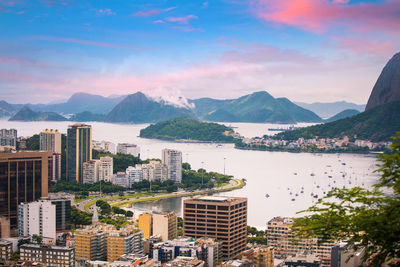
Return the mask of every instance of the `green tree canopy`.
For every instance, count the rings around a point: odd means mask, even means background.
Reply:
[[[400,224],[400,132],[398,132],[391,147],[394,153],[390,154],[377,156],[380,162],[378,172],[382,174],[378,182],[374,186],[372,190],[357,187],[350,189],[333,189],[328,195],[316,204],[303,212],[310,214],[304,217],[295,219],[294,230],[298,235],[315,236],[320,236],[322,241],[327,240],[347,241],[346,249],[365,249],[364,260],[368,266],[382,266],[386,261],[393,266],[400,266]]]

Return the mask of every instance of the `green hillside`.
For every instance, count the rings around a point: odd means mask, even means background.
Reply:
[[[227,142],[231,143],[235,142],[235,137],[223,135],[223,132],[228,131],[232,131],[232,129],[226,126],[215,123],[200,122],[194,119],[186,118],[176,118],[174,119],[153,124],[144,129],[140,130],[140,137],[167,140],[192,140],[196,141],[219,142]]]
[[[64,117],[56,113],[52,112],[36,112],[30,109],[29,107],[25,106],[12,117],[8,120],[13,121],[66,121],[68,120]]]
[[[330,137],[328,138],[341,137],[345,135],[351,137],[357,134],[357,138],[370,140],[375,142],[377,141],[390,140],[390,137],[395,135],[396,131],[400,131],[400,101],[397,101],[381,105],[351,117],[338,120],[333,122],[307,127],[292,131],[283,132],[274,136],[274,138],[288,140],[295,140],[301,137],[306,138],[318,137],[323,138]]]

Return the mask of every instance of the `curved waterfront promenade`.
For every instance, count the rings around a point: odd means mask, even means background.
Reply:
[[[124,207],[130,204],[139,202],[154,201],[160,199],[165,199],[170,198],[191,196],[198,195],[229,191],[241,188],[246,185],[242,180],[238,179],[232,179],[228,184],[220,187],[216,187],[211,189],[207,189],[191,192],[185,191],[169,193],[139,193],[131,195],[123,196],[102,197],[98,197],[86,200],[76,204],[76,205],[81,211],[91,212],[91,206],[95,205],[96,201],[102,199],[108,202],[112,206],[120,207]]]

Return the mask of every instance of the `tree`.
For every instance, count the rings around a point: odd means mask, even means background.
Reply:
[[[182,168],[185,170],[191,170],[191,165],[189,163],[185,162],[182,163]]]
[[[132,211],[127,211],[125,215],[127,217],[133,217],[133,215],[134,215]]]
[[[33,234],[32,237],[32,241],[38,244],[41,244],[43,239],[40,235]]]
[[[346,248],[355,250],[362,249],[365,251],[364,260],[368,266],[380,266],[387,262],[393,266],[400,266],[400,261],[396,260],[400,258],[400,132],[398,132],[391,147],[393,152],[392,154],[377,156],[380,162],[378,172],[382,174],[377,184],[375,184],[373,190],[368,190],[363,188],[357,187],[350,189],[333,189],[329,194],[316,204],[304,211],[311,215],[296,219],[292,229],[299,235],[314,236],[320,236],[322,241],[330,240],[347,241]]]

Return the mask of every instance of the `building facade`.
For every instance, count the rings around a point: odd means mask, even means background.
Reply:
[[[167,166],[168,170],[167,171],[167,178],[168,180],[172,180],[177,184],[181,184],[182,180],[182,152],[180,151],[169,149],[163,149],[162,152],[162,163]]]
[[[71,201],[70,199],[62,198],[50,198],[51,203],[56,206],[56,232],[69,231],[71,228]]]
[[[126,169],[126,173],[128,177],[129,188],[131,188],[133,183],[135,183],[139,182],[143,180],[143,173],[141,165],[137,165],[134,167],[130,166]]]
[[[67,181],[75,181],[78,183],[83,183],[83,163],[92,160],[92,129],[90,125],[80,124],[82,123],[79,123],[69,126],[67,133],[67,154],[66,169]]]
[[[19,205],[18,216],[18,226],[19,236],[23,237],[36,235],[47,238],[56,239],[56,206],[52,204],[50,200],[38,200],[38,201],[27,203],[22,203]]]
[[[47,196],[48,192],[48,179],[52,164],[52,152],[33,152],[23,151],[25,152],[9,153],[0,153],[0,217],[5,216],[9,221],[12,234],[17,234],[18,226],[17,222],[18,214],[18,205],[24,202],[31,202]]]
[[[6,240],[1,240],[0,238],[0,265],[6,265],[7,262],[11,259],[13,251],[12,250],[12,244],[11,242]]]
[[[43,151],[50,151],[54,153],[61,154],[61,134],[56,130],[48,129],[44,129],[40,134],[40,150]]]
[[[291,257],[296,257],[299,253],[306,254],[313,254],[322,259],[322,266],[330,266],[331,258],[331,251],[334,244],[333,242],[326,242],[320,243],[317,238],[301,238],[294,235],[291,231],[291,227],[293,223],[293,219],[282,217],[276,217],[267,222],[267,240],[268,246],[274,247],[274,253],[276,258],[281,259],[285,259],[290,256]]]
[[[104,157],[100,157],[99,164],[99,168],[98,175],[99,181],[112,182],[113,176],[113,158],[108,156]]]
[[[159,235],[163,241],[171,240],[176,238],[177,236],[177,216],[175,212],[169,212],[155,213],[155,211],[152,215],[152,224],[153,222],[152,231],[153,235]]]
[[[89,160],[91,161],[84,162],[83,165],[83,183],[86,184],[93,184],[99,181],[98,177],[99,169],[99,160]]]
[[[73,248],[54,246],[45,246],[30,244],[25,244],[20,246],[20,259],[24,261],[34,262],[38,262],[43,263],[50,267],[75,267],[75,254]]]
[[[125,154],[129,154],[134,156],[135,157],[139,157],[140,155],[140,149],[137,145],[133,144],[125,143],[119,143],[117,146],[117,153]]]
[[[91,225],[82,229],[77,229],[75,233],[75,254],[77,260],[106,260],[107,256],[107,232],[109,228],[105,227],[107,226],[102,227],[97,224]]]
[[[152,230],[153,226],[152,214],[144,212],[145,213],[143,213],[139,215],[138,224],[138,228],[142,230],[143,232],[143,237],[147,239],[154,235],[153,234]]]
[[[107,241],[107,261],[111,262],[119,259],[122,255],[127,254],[143,254],[143,232],[131,226],[127,226],[118,230],[113,230],[108,232]]]
[[[214,238],[221,242],[221,257],[225,260],[233,258],[245,249],[247,242],[247,198],[229,197],[220,197],[204,196],[184,200],[183,214],[184,228],[184,236],[195,237],[193,238],[207,237]]]
[[[149,164],[142,164],[142,174],[143,180],[147,180],[151,182],[154,181],[158,180],[163,181],[167,180],[168,174],[168,169],[166,165],[158,161],[150,161]]]
[[[127,188],[128,188],[129,184],[128,179],[128,177],[125,172],[117,172],[117,173],[113,175],[112,182],[115,185],[121,186]]]
[[[16,148],[17,134],[17,130],[15,129],[0,129],[0,146],[6,146],[13,147],[14,149]]]

